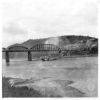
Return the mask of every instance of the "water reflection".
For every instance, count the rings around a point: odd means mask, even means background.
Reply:
[[[6,66],[10,66],[10,63],[8,62],[6,62]]]

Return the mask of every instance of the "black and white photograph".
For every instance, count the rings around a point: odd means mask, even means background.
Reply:
[[[98,39],[99,41],[98,34],[98,28],[97,30],[98,22],[98,6],[99,0],[2,0],[2,59],[2,88],[2,98],[70,98],[75,98],[98,97]]]

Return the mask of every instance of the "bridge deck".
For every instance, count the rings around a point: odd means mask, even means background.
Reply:
[[[60,51],[58,50],[4,50],[1,52],[26,52],[30,51],[32,52],[45,51]],[[62,51],[64,51],[63,49]]]

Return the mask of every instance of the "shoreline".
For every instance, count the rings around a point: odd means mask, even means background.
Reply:
[[[43,97],[43,96],[40,92],[35,90],[31,88],[29,88],[26,86],[20,87],[16,87],[12,86],[9,84],[9,80],[13,78],[7,77],[2,77],[2,96],[3,98],[10,97]],[[23,79],[22,78],[22,80],[23,80]]]
[[[75,55],[71,56],[62,56],[65,58],[71,58],[84,57],[98,57],[98,54],[91,54],[89,55],[77,55],[73,56]]]
[[[88,96],[82,91],[74,87],[70,86],[69,87],[68,84],[72,84],[75,82],[68,80],[66,81],[66,85],[68,86],[64,86],[63,88],[59,87],[60,84],[58,83],[61,81],[57,80],[59,81],[53,81],[49,82],[47,78],[47,82],[45,79],[35,83],[35,84],[37,83],[39,84],[40,82],[40,84],[45,80],[46,83],[50,85],[43,85],[43,87],[39,86],[41,85],[37,85],[34,87],[35,86],[31,87],[29,86],[31,85],[26,86],[28,85],[16,86],[18,84],[12,85],[10,84],[12,83],[9,83],[11,79],[12,79],[14,82],[14,78],[8,78],[3,77],[2,80],[3,78],[2,82],[3,86],[2,84],[2,96],[3,98],[7,97],[86,97]],[[62,92],[67,92],[66,93],[67,93],[66,96],[65,95],[65,93],[63,95],[61,91],[61,94],[60,92],[64,87],[67,89]],[[17,79],[18,81],[17,83],[21,84],[19,81],[20,80],[21,80],[22,82],[23,85],[23,80],[24,79]],[[24,81],[29,81],[32,79],[28,80],[27,79]],[[52,86],[52,84],[54,84],[57,86]],[[55,89],[58,89],[58,91],[55,91]],[[52,83],[51,85],[48,83]],[[15,84],[16,82],[15,80]],[[15,79],[16,80],[16,78]]]

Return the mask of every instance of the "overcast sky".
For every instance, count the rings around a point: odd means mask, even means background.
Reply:
[[[3,22],[3,46],[7,46],[17,42],[18,43],[25,41],[29,39],[33,39],[49,37],[64,35],[69,35],[73,34],[80,35],[86,35],[93,36],[97,37],[97,0],[2,0],[2,4],[3,14],[2,18]]]

